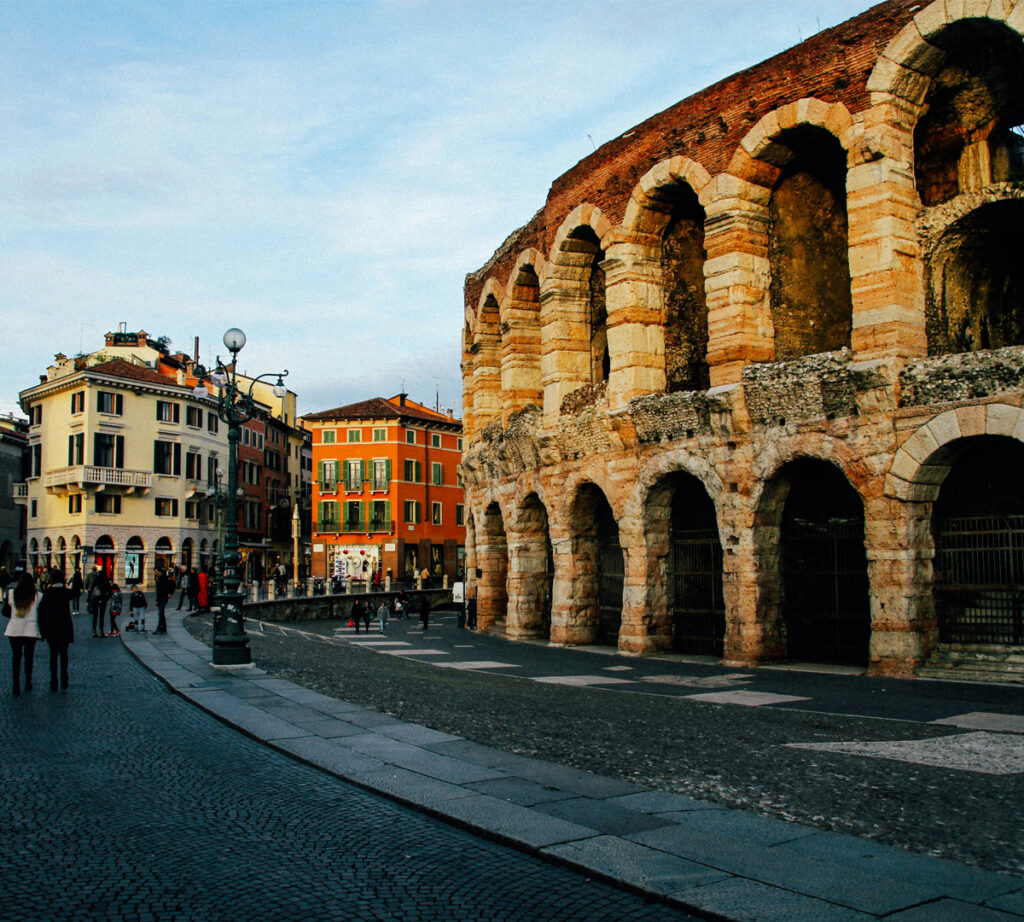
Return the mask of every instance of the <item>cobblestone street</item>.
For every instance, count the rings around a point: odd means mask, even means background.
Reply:
[[[218,920],[671,920],[686,916],[453,828],[356,788],[246,738],[172,693],[133,659],[118,640],[82,638],[71,649],[71,689],[65,693],[48,692],[44,646],[36,654],[36,690],[12,698],[9,656],[0,657],[0,748],[0,786],[6,851],[0,875],[0,919],[15,922],[74,920],[214,922]]]
[[[438,612],[424,637],[417,622],[391,621],[386,635],[359,633],[337,622],[250,625],[254,658],[264,670],[329,695],[484,744],[727,806],[866,838],[992,870],[1021,873],[1024,860],[1017,813],[1024,794],[1024,706],[1020,687],[945,682],[869,679],[856,675],[769,669],[739,670],[669,658],[641,659],[515,643],[456,628],[454,614]],[[186,622],[197,635],[207,630],[198,618]]]

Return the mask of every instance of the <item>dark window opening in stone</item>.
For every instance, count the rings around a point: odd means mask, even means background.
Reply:
[[[659,197],[672,207],[662,239],[662,268],[665,314],[665,343],[666,389],[670,391],[703,390],[709,386],[709,372],[706,358],[708,335],[704,272],[705,259],[704,232],[705,213],[692,189],[685,185],[675,185],[659,191]]]
[[[927,260],[928,286],[927,290],[926,323],[930,355],[969,352],[1024,344],[1024,218],[1024,200],[1005,200],[986,204],[949,227]]]
[[[723,656],[725,627],[725,607],[723,597],[723,557],[714,505],[701,482],[689,475],[679,475],[671,507],[670,601],[673,619],[673,649],[682,654]]]
[[[581,282],[586,286],[588,302],[587,318],[590,347],[590,384],[607,381],[610,369],[607,333],[607,310],[605,273],[600,264],[604,261],[605,256],[596,233],[588,225],[575,229],[562,246],[565,251],[583,254]]]
[[[775,335],[775,354],[778,361],[835,350],[850,346],[852,311],[848,249],[846,193],[846,153],[833,135],[815,128],[797,128],[783,133],[763,156],[781,171],[772,193],[769,208],[770,303]]]
[[[861,499],[836,466],[821,461],[805,460],[792,463],[785,473],[791,484],[783,511],[781,537],[783,605],[782,614],[790,660],[850,665],[866,665],[870,635],[870,610],[864,532],[864,513]]]
[[[990,436],[965,440],[958,447],[956,459],[944,481],[933,509],[932,528],[935,545],[935,576],[934,593],[940,643],[1024,645],[1024,485],[1019,474],[1024,468],[1024,445],[1009,437]]]
[[[915,179],[923,205],[936,206],[963,192],[980,189],[992,183],[1024,180],[1024,141],[1018,128],[1024,121],[1024,49],[1018,36],[1001,25],[977,19],[953,24],[932,42],[946,51],[946,59],[931,80],[924,111],[915,128]]]

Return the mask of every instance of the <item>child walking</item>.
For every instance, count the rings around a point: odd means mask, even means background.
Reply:
[[[110,629],[106,636],[117,636],[120,632],[117,625],[117,619],[122,612],[123,598],[118,584],[115,581],[111,586],[110,611],[109,610]]]
[[[145,632],[145,616],[147,604],[145,595],[137,585],[132,591],[130,600],[133,624],[136,624],[136,630]]]

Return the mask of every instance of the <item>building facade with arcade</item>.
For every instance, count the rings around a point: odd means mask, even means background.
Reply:
[[[512,638],[545,638],[559,644],[605,643],[634,654],[673,650],[749,665],[785,660],[853,664],[875,674],[903,676],[954,669],[965,675],[1013,677],[1024,671],[1024,444],[1024,261],[1024,2],[890,1],[662,111],[601,147],[553,183],[544,206],[466,280],[463,362],[468,569],[481,625]]]

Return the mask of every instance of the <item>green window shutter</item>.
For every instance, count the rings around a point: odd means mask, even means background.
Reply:
[[[343,525],[346,531],[348,530],[348,526],[350,522],[349,511],[349,502],[342,503],[343,521]]]
[[[391,501],[385,501],[385,514],[384,512],[385,527],[388,527],[390,530],[390,524],[392,520],[391,515]]]
[[[418,483],[422,482],[421,462],[417,459],[414,464],[414,481]]]
[[[385,476],[389,487],[392,476],[392,464],[391,459],[386,459],[385,472]]]
[[[360,501],[358,505],[358,513],[359,517],[358,522],[361,531],[367,522],[366,513],[366,502]]]
[[[359,486],[361,490],[361,488],[366,479],[366,463],[364,459],[360,459],[359,468],[359,479],[360,483]]]

